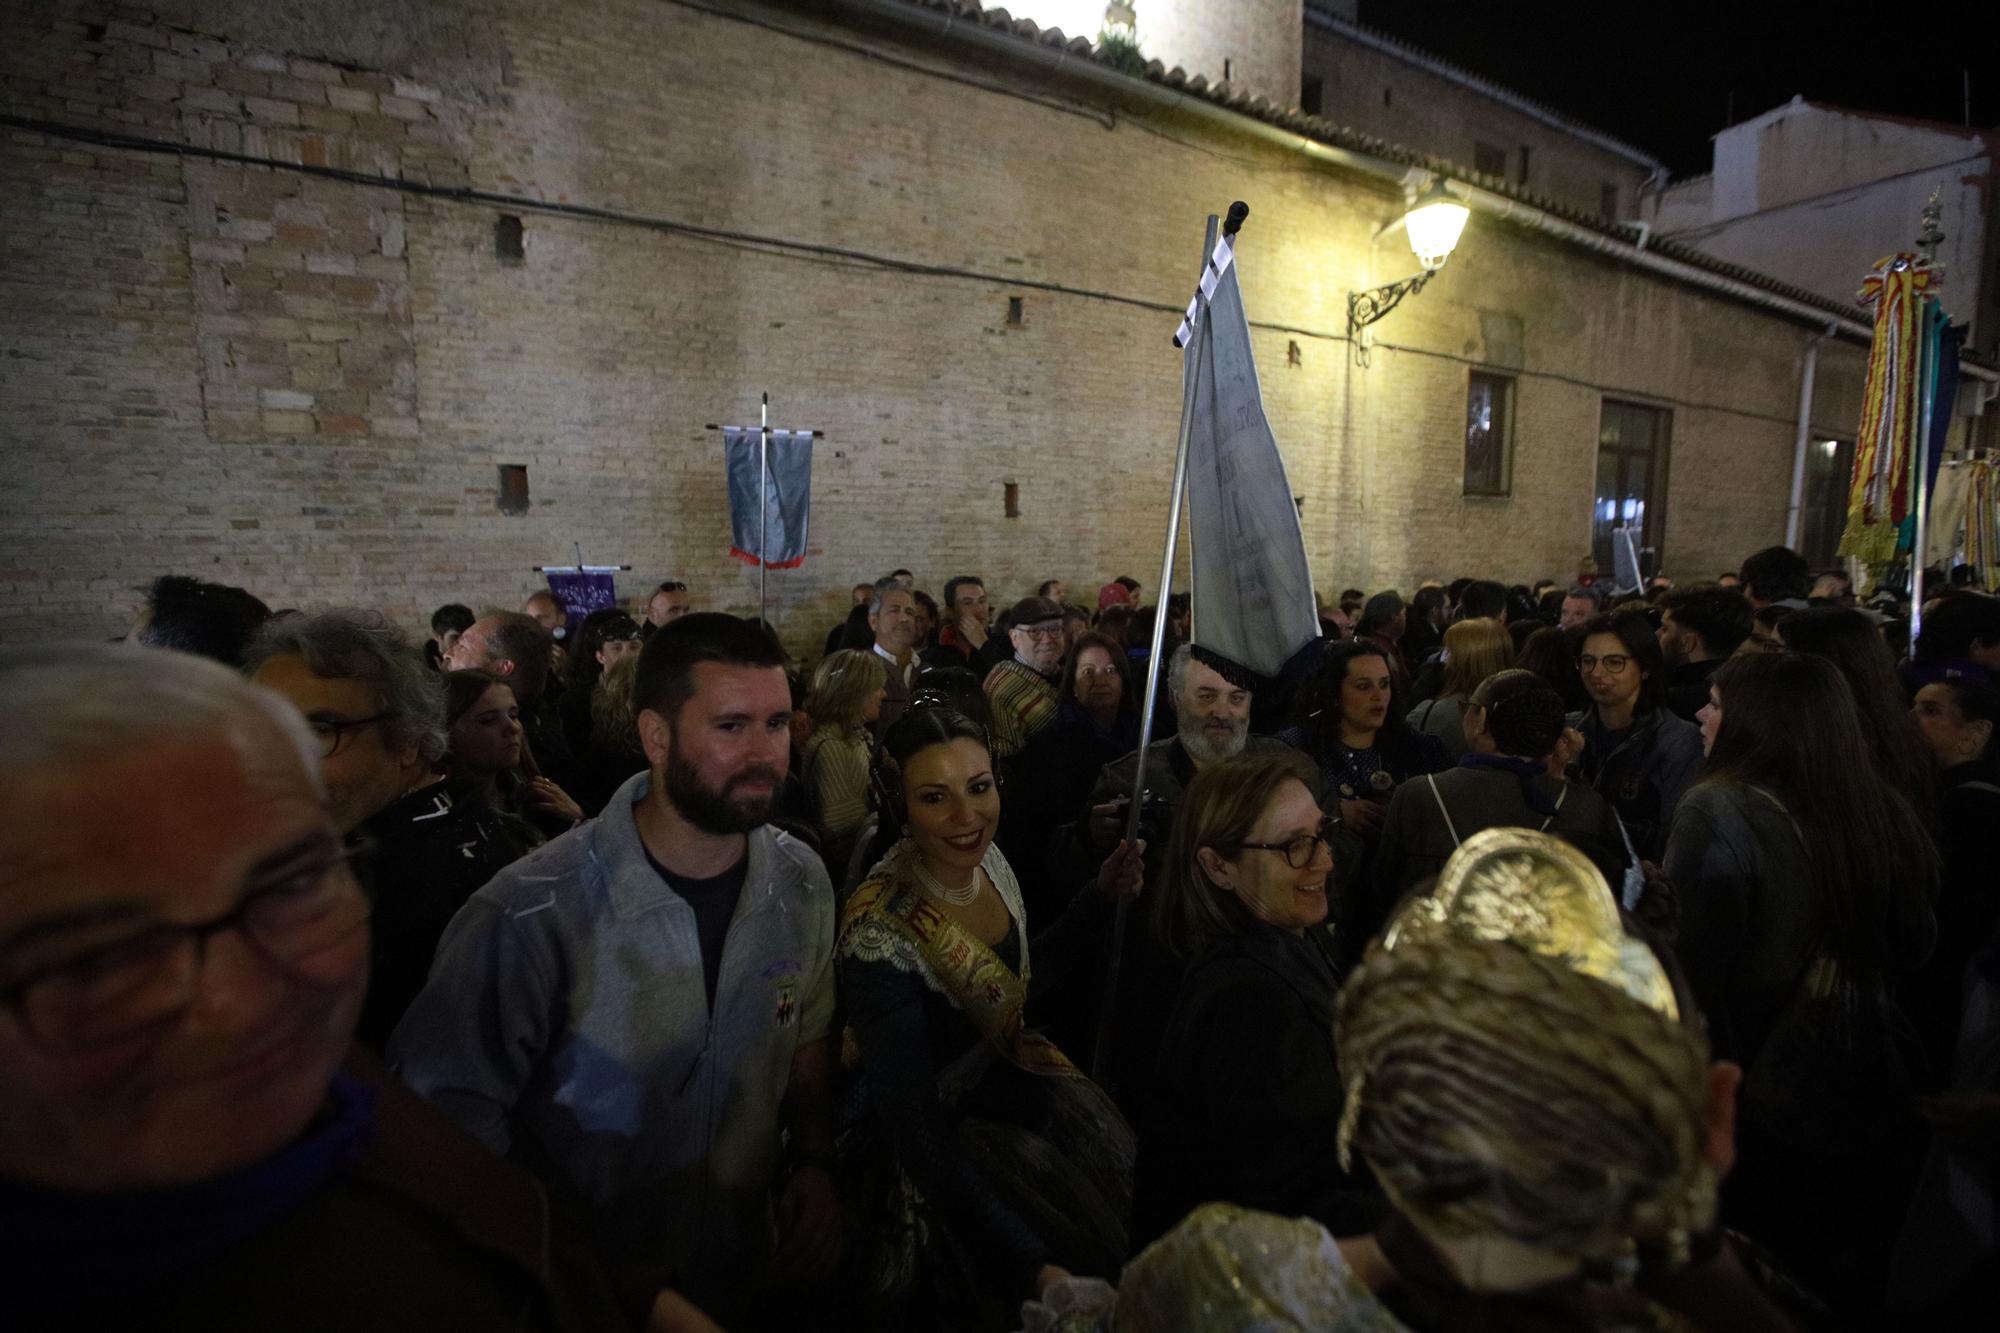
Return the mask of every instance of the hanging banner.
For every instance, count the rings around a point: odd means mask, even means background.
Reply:
[[[1919,383],[1921,348],[1929,332],[1924,311],[1925,299],[1936,284],[1932,267],[1917,254],[1901,253],[1878,260],[1856,298],[1875,307],[1874,330],[1864,388],[1862,415],[1856,446],[1846,525],[1838,553],[1878,565],[1894,558],[1905,519],[1911,515],[1910,471],[1925,386]]]
[[[724,426],[723,431],[733,544],[729,554],[749,565],[791,569],[803,564],[807,549],[813,432],[809,431],[770,430],[768,456],[760,463],[760,428]],[[760,475],[764,484],[760,498]]]
[[[567,610],[567,624],[570,635],[574,636],[586,616],[595,610],[617,608],[614,570],[586,567],[576,570],[544,569],[550,591],[560,598]]]
[[[1273,678],[1294,654],[1321,633],[1299,515],[1281,456],[1263,409],[1246,317],[1231,249],[1219,244],[1201,281],[1208,298],[1186,344],[1183,375],[1193,380],[1187,483],[1194,641],[1262,675]]]

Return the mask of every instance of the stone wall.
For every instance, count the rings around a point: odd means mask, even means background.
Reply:
[[[664,0],[316,5],[157,1],[150,10],[70,2],[9,9],[0,24],[0,108],[15,117],[271,159],[276,167],[149,152],[7,127],[0,151],[0,373],[8,483],[0,492],[0,638],[115,634],[150,576],[171,570],[245,584],[275,605],[374,604],[415,627],[444,600],[514,604],[579,542],[588,561],[635,565],[623,588],[681,576],[706,606],[749,611],[757,577],[729,559],[719,438],[704,423],[750,420],[768,389],[777,425],[821,427],[808,564],[771,576],[774,621],[801,652],[845,609],[847,585],[906,563],[933,592],[954,572],[981,571],[1000,600],[1055,576],[1082,590],[1122,572],[1156,583],[1181,372],[1168,339],[1195,276],[1204,213],[1249,200],[1240,266],[1268,408],[1304,505],[1309,553],[1323,589],[1479,573],[1524,580],[1569,570],[1587,545],[1599,405],[1606,394],[1660,403],[1674,411],[1665,562],[1670,572],[1712,572],[1782,535],[1803,326],[1479,217],[1445,272],[1374,328],[1366,366],[1344,340],[1346,293],[1413,267],[1398,235],[1369,239],[1398,206],[1391,192],[1275,147],[1007,64],[823,23],[816,7],[740,8],[740,17]],[[1513,496],[1460,495],[1465,376],[1477,364],[1519,375]],[[1819,361],[1818,429],[1848,432],[1858,410],[1860,349],[1830,345]],[[527,465],[533,503],[517,517],[495,503],[498,466]],[[522,219],[521,261],[497,256],[496,219]],[[451,197],[464,186],[520,199],[505,207]],[[537,203],[609,211],[615,218],[537,211]],[[362,173],[361,183],[299,171],[322,165]]]

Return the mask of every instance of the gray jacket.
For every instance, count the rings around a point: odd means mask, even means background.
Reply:
[[[771,1243],[769,1195],[779,1163],[780,1111],[795,1047],[828,1035],[833,1013],[834,898],[818,856],[768,825],[748,835],[748,872],[722,955],[714,1013],[709,1012],[694,911],[649,863],[631,809],[652,780],[643,772],[626,782],[599,816],[502,871],[458,912],[442,939],[429,980],[390,1041],[388,1059],[409,1084],[496,1153],[516,1152],[590,1203],[600,1244],[612,1262],[658,1265],[676,1282],[743,1271],[766,1255]]]

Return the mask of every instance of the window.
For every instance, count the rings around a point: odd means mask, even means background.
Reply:
[[[1514,379],[1474,370],[1469,376],[1466,415],[1463,492],[1468,495],[1508,495],[1511,483],[1511,433]]]
[[[524,259],[524,234],[521,217],[514,215],[500,215],[495,221],[495,256],[501,263],[513,266],[521,264]]]
[[[498,508],[504,513],[517,515],[526,513],[530,505],[527,465],[499,465],[499,483],[497,499]]]
[[[1643,575],[1661,568],[1668,448],[1672,415],[1666,409],[1608,399],[1602,402],[1595,496],[1591,528],[1591,550],[1599,574],[1608,578],[1615,573],[1613,532],[1631,526]]]
[[[1607,183],[1601,186],[1600,199],[1600,214],[1607,219],[1616,220],[1619,215],[1619,186]]]
[[[1830,568],[1839,564],[1837,549],[1846,521],[1854,442],[1827,438],[1809,442],[1806,463],[1806,486],[1801,517],[1799,549],[1813,568]]]
[[[1530,175],[1530,165],[1531,155],[1529,146],[1523,144],[1519,151],[1519,171],[1517,183],[1523,185],[1528,183]]]
[[[1475,170],[1481,174],[1498,177],[1504,177],[1506,170],[1506,154],[1503,149],[1486,143],[1475,141],[1473,154]]]
[[[1300,110],[1307,114],[1318,115],[1322,112],[1324,92],[1323,78],[1315,75],[1307,75],[1302,78],[1300,98]]]

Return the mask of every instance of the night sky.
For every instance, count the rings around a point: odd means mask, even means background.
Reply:
[[[1963,120],[1963,71],[1971,69],[1972,125],[1994,128],[2000,120],[2000,44],[1990,34],[2000,26],[2000,6],[1991,1],[1849,8],[1838,5],[1765,4],[1747,0],[1728,6],[1656,0],[1635,4],[1556,3],[1552,0],[1360,0],[1361,22],[1404,39],[1658,155],[1677,176],[1705,172],[1710,166],[1709,136],[1802,94],[1810,100],[1959,125]],[[1926,35],[1913,39],[1873,35],[1899,24],[1915,25]]]

